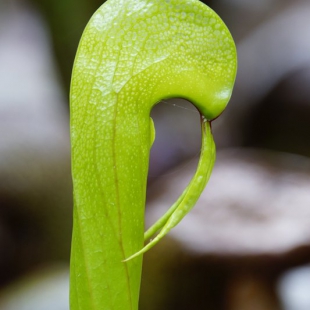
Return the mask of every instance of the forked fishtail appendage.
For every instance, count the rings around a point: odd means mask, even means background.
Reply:
[[[201,154],[196,172],[189,184],[180,197],[166,213],[154,224],[153,224],[145,234],[145,236],[150,237],[157,231],[161,229],[158,235],[153,239],[139,251],[129,257],[123,261],[128,261],[146,252],[159,242],[172,228],[176,226],[195,205],[205,187],[205,186],[209,179],[215,162],[215,154],[216,150],[211,130],[210,122],[203,120],[201,121],[202,133],[202,141]]]

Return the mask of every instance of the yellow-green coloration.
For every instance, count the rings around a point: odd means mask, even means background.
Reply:
[[[230,97],[236,73],[236,53],[234,43],[228,30],[218,16],[208,7],[196,0],[108,0],[94,15],[87,26],[81,40],[74,65],[71,89],[71,120],[72,168],[74,191],[74,221],[71,258],[70,310],[137,310],[142,262],[142,254],[152,243],[142,250],[144,241],[144,213],[146,186],[150,148],[156,134],[150,116],[151,108],[163,98],[180,97],[190,100],[202,114],[202,152],[197,171],[192,181],[166,215],[155,224],[146,234],[146,239],[162,228],[161,233],[154,240],[154,244],[183,218],[196,202],[210,175],[215,157],[215,150],[209,122],[223,111]]]

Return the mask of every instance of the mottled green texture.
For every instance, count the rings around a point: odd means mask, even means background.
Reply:
[[[93,16],[86,28],[80,42],[74,66],[71,87],[71,120],[72,168],[74,191],[74,221],[71,258],[70,310],[137,310],[142,261],[142,255],[123,263],[123,261],[143,248],[144,212],[147,174],[150,148],[155,135],[150,117],[151,108],[162,99],[174,97],[186,98],[196,106],[204,117],[202,124],[202,134],[203,138],[201,158],[195,176],[169,214],[162,219],[152,232],[164,227],[161,237],[171,229],[187,213],[197,200],[210,175],[215,157],[215,150],[209,122],[223,111],[230,97],[236,73],[236,53],[234,43],[227,28],[215,13],[197,0],[108,0]]]

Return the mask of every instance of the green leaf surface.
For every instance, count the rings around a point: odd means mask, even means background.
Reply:
[[[108,0],[92,17],[82,36],[74,64],[70,94],[72,158],[72,171],[74,190],[74,218],[71,260],[70,291],[70,310],[136,310],[138,306],[142,261],[141,255],[125,262],[128,258],[141,250],[144,242],[144,216],[146,185],[150,148],[156,134],[150,115],[151,108],[161,100],[173,97],[185,98],[192,102],[204,117],[202,124],[203,136],[201,157],[195,176],[170,213],[163,218],[152,233],[161,228],[160,238],[176,225],[193,206],[207,182],[213,166],[215,150],[209,122],[223,111],[230,98],[236,73],[236,49],[230,34],[223,22],[212,10],[197,0]]]

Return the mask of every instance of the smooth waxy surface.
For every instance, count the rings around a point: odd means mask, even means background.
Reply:
[[[71,259],[70,310],[137,309],[141,274],[142,256],[123,262],[143,248],[144,212],[146,185],[150,147],[155,136],[150,115],[151,108],[163,98],[183,97],[194,103],[204,117],[202,124],[203,145],[199,167],[192,181],[168,214],[157,223],[147,237],[163,227],[162,233],[156,242],[170,230],[194,205],[210,175],[215,158],[214,145],[208,120],[215,118],[223,111],[230,97],[236,73],[236,53],[233,41],[226,27],[216,14],[197,0],[159,0],[155,1],[119,0],[108,0],[93,16],[85,30],[80,43],[74,65],[71,88],[71,119],[72,169],[74,189],[74,222]]]

